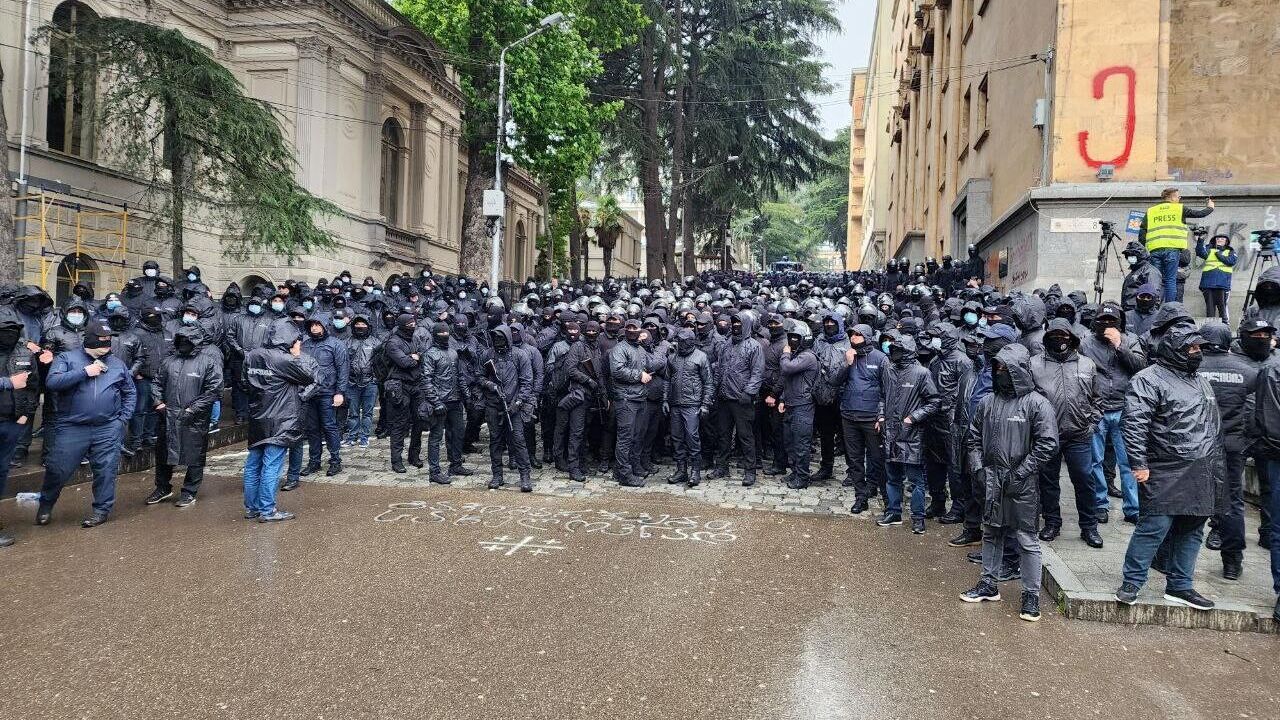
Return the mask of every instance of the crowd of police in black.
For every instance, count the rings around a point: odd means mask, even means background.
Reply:
[[[983,568],[965,602],[999,600],[999,583],[1021,578],[1023,619],[1039,619],[1040,546],[1062,532],[1061,486],[1073,501],[1083,542],[1101,548],[1098,523],[1134,523],[1117,600],[1132,604],[1152,567],[1166,574],[1166,598],[1204,610],[1214,604],[1193,589],[1192,577],[1206,522],[1226,579],[1239,579],[1246,545],[1242,481],[1246,458],[1253,457],[1266,494],[1259,546],[1274,548],[1275,476],[1280,470],[1280,366],[1272,360],[1280,308],[1280,269],[1264,273],[1244,321],[1235,330],[1218,320],[1198,324],[1181,302],[1163,301],[1141,246],[1124,251],[1132,258],[1120,302],[1090,303],[1084,292],[1053,287],[1005,294],[984,282],[984,264],[973,249],[964,261],[889,262],[885,270],[829,273],[708,271],[673,282],[613,279],[502,285],[497,293],[469,278],[420,273],[358,280],[346,271],[331,280],[226,287],[216,299],[194,266],[172,280],[151,260],[122,290],[99,297],[84,283],[59,308],[39,286],[0,289],[0,492],[7,469],[23,465],[37,433],[45,472],[35,523],[49,525],[62,487],[83,462],[92,466],[93,504],[85,528],[108,521],[120,457],[155,447],[155,487],[146,504],[194,505],[203,478],[210,433],[217,431],[225,392],[237,423],[247,423],[249,453],[244,470],[245,517],[265,522],[291,519],[275,500],[311,473],[341,474],[344,447],[368,447],[370,437],[390,437],[389,467],[398,474],[420,469],[436,484],[474,473],[464,462],[488,426],[490,488],[500,488],[513,470],[521,491],[534,489],[532,470],[550,466],[579,483],[610,478],[622,486],[641,487],[664,465],[671,486],[734,480],[751,487],[760,475],[781,476],[792,490],[837,480],[850,490],[854,515],[879,505],[878,525],[924,533],[927,520],[956,527],[950,546],[981,548],[968,557]],[[1122,517],[1111,517],[1111,497],[1121,498]],[[1272,551],[1273,576],[1280,593],[1279,557]],[[180,465],[186,473],[176,492],[172,474]],[[844,456],[844,477],[835,479],[836,456]]]

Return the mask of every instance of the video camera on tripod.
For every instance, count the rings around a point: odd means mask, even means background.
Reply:
[[[1263,267],[1277,261],[1276,249],[1277,239],[1280,239],[1280,230],[1263,230],[1251,231],[1253,239],[1251,244],[1256,244],[1258,248],[1258,258],[1253,264],[1244,306],[1247,310],[1252,304],[1256,292],[1257,280],[1262,271]]]
[[[1105,289],[1105,281],[1108,265],[1108,252],[1111,248],[1112,243],[1120,239],[1115,230],[1115,222],[1100,220],[1100,226],[1101,232],[1099,249],[1097,259],[1094,287],[1096,297],[1095,301],[1100,304],[1102,302]]]

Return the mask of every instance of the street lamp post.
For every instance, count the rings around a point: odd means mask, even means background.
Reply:
[[[515,41],[502,48],[500,52],[498,105],[497,110],[497,127],[495,143],[495,177],[493,191],[497,207],[489,209],[494,212],[494,225],[491,248],[490,292],[496,295],[500,276],[500,251],[503,229],[503,216],[505,212],[505,199],[502,195],[502,160],[505,141],[505,60],[508,51],[526,42],[549,28],[559,25],[567,19],[563,13],[557,12],[540,19],[537,28]]]

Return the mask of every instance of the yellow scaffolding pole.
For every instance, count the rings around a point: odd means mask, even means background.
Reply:
[[[56,298],[58,282],[65,282],[68,290],[80,281],[91,284],[98,295],[120,290],[124,285],[129,248],[127,206],[112,206],[95,201],[91,204],[79,198],[43,190],[17,198],[17,206],[27,210],[15,217],[26,230],[19,239],[29,267],[35,258],[39,259],[39,285]],[[56,268],[55,276],[50,279],[50,271]]]

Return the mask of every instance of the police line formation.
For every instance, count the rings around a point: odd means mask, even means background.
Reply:
[[[61,488],[85,461],[93,473],[92,528],[109,519],[120,457],[155,446],[155,489],[145,503],[195,504],[225,385],[237,422],[247,422],[249,452],[243,472],[245,517],[266,523],[293,518],[275,500],[310,473],[341,474],[343,447],[368,447],[370,435],[390,436],[390,469],[424,468],[436,484],[473,473],[463,462],[487,424],[492,489],[513,466],[521,491],[533,490],[531,469],[550,464],[576,482],[610,477],[622,486],[643,486],[659,465],[673,465],[672,486],[734,480],[751,487],[759,474],[784,477],[792,490],[833,480],[836,455],[843,454],[854,515],[880,504],[879,525],[924,533],[927,520],[956,527],[952,547],[980,547],[968,559],[983,566],[979,582],[961,598],[969,602],[1000,600],[999,583],[1021,578],[1023,619],[1039,619],[1040,543],[1053,541],[1062,530],[1059,471],[1064,463],[1084,543],[1102,548],[1098,523],[1134,522],[1116,600],[1132,605],[1152,566],[1166,575],[1166,598],[1202,610],[1214,606],[1191,585],[1205,523],[1227,579],[1239,579],[1246,545],[1241,481],[1246,457],[1253,457],[1265,487],[1275,488],[1280,466],[1280,364],[1272,360],[1280,308],[1280,268],[1264,272],[1246,318],[1235,331],[1217,319],[1199,326],[1184,305],[1150,284],[1145,251],[1129,272],[1121,302],[1090,303],[1082,290],[1002,293],[983,283],[982,263],[973,249],[965,262],[890,263],[884,271],[832,273],[707,272],[675,282],[606,280],[503,287],[504,300],[470,279],[431,274],[354,281],[347,271],[329,281],[226,288],[216,302],[194,266],[176,283],[147,261],[142,275],[99,300],[82,284],[59,309],[38,286],[4,289],[0,307],[0,476],[24,461],[41,405],[44,477],[35,524],[49,525]],[[1257,544],[1271,550],[1273,578],[1280,593],[1280,556],[1269,519],[1280,493],[1273,490]],[[1109,517],[1109,496],[1122,498],[1123,518]],[[174,492],[174,467],[186,466],[180,491]]]

